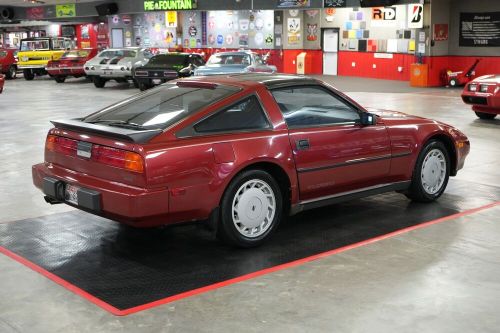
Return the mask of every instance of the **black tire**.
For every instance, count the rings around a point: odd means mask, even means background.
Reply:
[[[8,70],[6,74],[6,78],[9,79],[15,79],[17,76],[17,70],[15,66],[13,65],[11,65]]]
[[[480,112],[475,111],[475,113],[480,119],[489,120],[493,119],[498,115],[490,113]]]
[[[458,80],[454,79],[450,79],[449,84],[451,87],[455,87],[458,86]]]
[[[137,83],[139,84],[139,87],[137,87],[141,90],[139,91],[144,91],[150,88],[151,87],[147,84],[142,82]]]
[[[66,79],[66,77],[64,76],[55,76],[54,78],[57,83],[64,83]]]
[[[140,88],[140,84],[137,80],[133,79],[132,81],[133,81],[134,88]]]
[[[34,79],[35,77],[35,76],[34,72],[30,69],[24,69],[23,71],[23,75],[25,80],[30,81]]]
[[[262,170],[248,170],[239,174],[234,178],[226,189],[221,202],[220,211],[219,227],[217,229],[217,235],[219,239],[231,245],[239,247],[248,248],[258,246],[267,241],[272,234],[277,228],[282,218],[283,212],[283,203],[282,194],[279,186],[275,179],[268,173]],[[263,182],[268,185],[274,196],[275,211],[272,219],[263,233],[254,237],[248,237],[239,232],[233,221],[233,200],[236,200],[236,196],[242,186],[249,181],[258,181]],[[264,212],[267,210],[263,209],[260,211]],[[253,209],[255,212],[255,205]]]
[[[446,188],[449,179],[450,171],[450,159],[448,150],[441,141],[431,140],[425,145],[420,153],[416,162],[410,187],[405,195],[412,200],[418,202],[431,202],[440,197]],[[443,182],[436,192],[430,193],[425,190],[422,179],[422,168],[424,161],[429,153],[435,150],[440,151],[444,157],[445,163],[445,177]],[[432,173],[434,173],[433,169]]]
[[[96,88],[104,88],[106,81],[106,80],[100,77],[97,76],[93,78],[93,82]]]

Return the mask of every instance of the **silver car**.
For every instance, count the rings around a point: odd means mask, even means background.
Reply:
[[[249,51],[234,51],[228,52],[215,53],[210,57],[205,66],[201,66],[195,69],[194,74],[196,76],[229,74],[255,72],[266,72],[273,73],[277,71],[276,67],[272,65],[268,65],[267,62],[268,55],[263,57],[257,53]]]
[[[134,47],[129,47],[127,48],[107,49],[101,52],[95,57],[85,63],[84,68],[85,72],[92,80],[96,88],[103,88],[108,80],[114,80],[118,82],[126,82],[130,80],[134,81],[134,84],[137,88],[137,84],[133,79],[132,74],[132,70],[136,67],[145,65],[153,55],[149,49]]]

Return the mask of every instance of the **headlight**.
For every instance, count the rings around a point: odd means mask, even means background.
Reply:
[[[476,92],[477,90],[477,85],[475,84],[470,84],[469,87],[469,91]]]
[[[489,86],[487,85],[481,85],[480,88],[480,92],[487,93],[485,92],[489,92],[488,91]]]

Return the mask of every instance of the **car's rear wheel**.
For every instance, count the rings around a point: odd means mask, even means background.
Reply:
[[[430,202],[435,200],[441,196],[447,185],[450,172],[450,159],[448,151],[442,142],[434,140],[432,140],[425,145],[418,157],[413,174],[412,182],[408,191],[407,196],[414,201],[423,202]]]
[[[476,115],[481,119],[489,120],[493,119],[497,116],[496,114],[481,112],[477,112],[476,110]]]
[[[29,81],[34,79],[35,75],[33,71],[30,69],[24,69],[23,72],[24,79]]]
[[[57,83],[64,83],[66,79],[66,77],[64,76],[55,76],[54,78]]]
[[[132,80],[133,82],[134,88],[140,88],[140,85],[138,81],[134,79]]]
[[[247,248],[257,246],[265,242],[276,229],[282,217],[283,204],[282,201],[282,194],[279,186],[275,179],[268,173],[262,170],[249,170],[243,172],[235,177],[231,182],[225,192],[221,204],[221,209],[220,224],[218,230],[218,237],[229,244]]]
[[[15,66],[13,65],[11,65],[8,70],[6,74],[6,78],[9,79],[15,79],[17,75],[17,70]]]
[[[147,84],[142,82],[139,82],[139,87],[140,91],[144,91],[150,88],[151,87]]]
[[[106,80],[100,77],[94,77],[93,80],[93,82],[96,88],[103,88],[105,86]]]

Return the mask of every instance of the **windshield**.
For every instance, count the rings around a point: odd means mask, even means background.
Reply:
[[[0,58],[5,58],[7,55],[7,51],[0,51]]]
[[[152,57],[148,63],[149,67],[150,65],[161,66],[167,66],[180,65],[183,67],[187,65],[187,61],[188,57],[184,55],[168,54],[162,54],[164,55],[159,55]]]
[[[56,50],[63,50],[69,47],[70,47],[70,42],[65,39],[59,38],[53,40],[53,49]]]
[[[74,50],[72,51],[68,51],[63,54],[62,58],[81,58],[86,57],[89,55],[89,51],[83,50]]]
[[[111,106],[103,110],[85,117],[82,121],[90,123],[100,123],[103,125],[129,124],[138,125],[147,129],[164,129],[178,121],[227,96],[235,91],[231,88],[219,86],[213,89],[194,87],[180,87],[175,84],[164,84],[164,85]]]
[[[137,53],[137,51],[133,50],[106,50],[102,52],[101,52],[98,57],[105,58],[124,57],[135,58]]]
[[[208,61],[207,65],[250,65],[251,62],[250,55],[246,54],[213,54]]]
[[[23,51],[28,51],[45,50],[49,50],[49,39],[44,39],[40,40],[22,40],[20,50]]]

